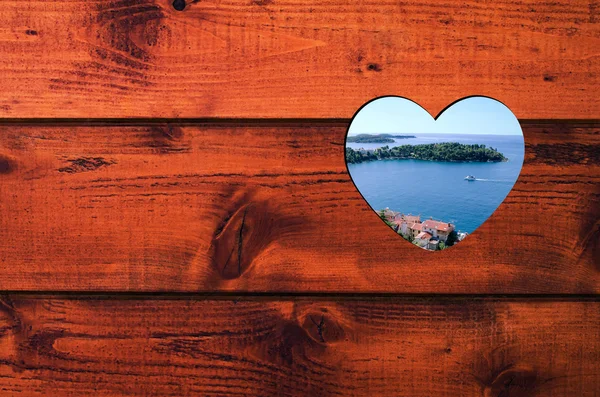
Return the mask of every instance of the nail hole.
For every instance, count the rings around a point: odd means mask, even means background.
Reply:
[[[182,11],[185,9],[186,5],[186,4],[185,0],[174,0],[172,4],[174,9],[178,11]]]

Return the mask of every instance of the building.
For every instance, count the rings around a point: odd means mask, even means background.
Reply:
[[[402,219],[409,224],[417,223],[421,223],[421,220],[419,215],[415,216],[408,214],[410,215],[402,215]]]
[[[385,219],[391,223],[394,223],[397,216],[402,214],[398,213],[400,212],[393,211],[388,208],[384,208],[386,209],[382,210],[382,214]]]
[[[406,237],[410,235],[411,232],[408,223],[404,221],[402,221],[399,225],[399,230],[402,235]]]
[[[432,238],[429,241],[426,248],[429,250],[438,250],[439,248],[439,242],[441,242],[437,239]]]
[[[381,216],[392,226],[392,228],[408,240],[413,242],[419,246],[428,250],[439,250],[441,241],[446,243],[451,233],[455,232],[455,225],[450,223],[443,222],[430,219],[422,222],[419,215],[407,215],[386,208],[380,211]],[[461,241],[468,234],[457,232],[457,241]]]
[[[404,236],[408,236],[412,234],[411,229],[412,224],[421,224],[420,216],[407,215],[401,214],[397,214],[394,222],[398,227],[399,232]]]
[[[454,230],[454,225],[448,223],[431,220],[427,220],[422,223],[422,231],[426,232],[430,234],[434,237],[444,242],[447,242],[448,237]]]
[[[409,226],[410,234],[414,240],[423,230],[423,225],[420,223],[413,223],[413,224]]]
[[[426,248],[428,244],[432,237],[432,235],[426,232],[421,232],[416,236],[414,240],[418,246],[419,245],[421,247]]]

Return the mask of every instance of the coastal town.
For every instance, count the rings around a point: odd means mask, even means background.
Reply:
[[[422,221],[420,215],[408,215],[385,208],[379,212],[381,219],[405,239],[424,249],[433,251],[442,250],[463,240],[468,234],[464,232],[457,231],[454,224],[429,219]]]

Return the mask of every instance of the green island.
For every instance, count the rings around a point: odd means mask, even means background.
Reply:
[[[346,159],[348,163],[359,163],[367,161],[390,159],[413,159],[431,161],[464,162],[498,162],[509,161],[505,156],[496,149],[479,144],[474,144],[470,145],[453,142],[445,143],[422,144],[416,145],[405,145],[393,147],[386,146],[372,150],[346,148]]]
[[[396,142],[394,138],[399,139],[416,138],[415,136],[405,135],[383,134],[378,134],[374,135],[370,134],[360,134],[356,135],[347,137],[347,142],[352,143],[391,143]]]

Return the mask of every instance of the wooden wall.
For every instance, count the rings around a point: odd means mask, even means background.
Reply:
[[[600,396],[600,22],[600,3],[592,0],[563,2],[515,1],[380,1],[192,0],[179,12],[169,0],[54,1],[0,2],[0,190],[0,395],[12,396],[495,396]],[[526,143],[525,164],[512,192],[489,220],[458,247],[437,254],[416,250],[396,236],[378,218],[354,187],[344,164],[344,139],[350,118],[365,101],[386,94],[402,95],[418,102],[434,115],[461,97],[484,94],[505,102],[521,121]]]

